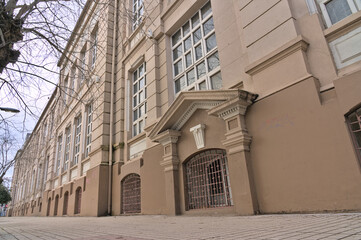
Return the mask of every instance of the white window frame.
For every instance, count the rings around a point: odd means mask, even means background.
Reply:
[[[64,101],[65,105],[66,105],[69,98],[70,98],[69,93],[69,78],[67,75],[64,81],[64,88],[63,92],[64,96]]]
[[[73,163],[76,164],[79,162],[80,156],[81,150],[80,152],[81,134],[82,120],[82,116],[80,115],[75,119],[74,124],[75,128],[74,137],[74,145],[73,149],[74,149],[73,159]]]
[[[132,21],[132,29],[133,31],[141,24],[143,15],[144,13],[144,7],[143,0],[132,0],[132,12],[133,16]]]
[[[91,152],[92,133],[93,113],[94,107],[92,102],[91,104],[87,105],[86,118],[86,125],[85,142],[85,157],[88,157],[90,152]]]
[[[132,135],[133,137],[143,132],[147,116],[147,90],[146,67],[146,63],[144,62],[138,66],[136,70],[132,72],[132,96],[131,101],[132,111],[131,115],[132,119]],[[140,84],[143,79],[143,83],[144,81],[142,88],[140,88]],[[135,119],[135,112],[137,117]],[[142,72],[142,75],[139,73]],[[144,110],[144,112],[141,111]]]
[[[58,136],[57,149],[57,151],[56,164],[54,164],[55,168],[54,171],[55,169],[55,176],[58,176],[59,174],[60,169],[60,165],[62,158],[62,148],[63,136],[62,134]]]
[[[63,166],[63,170],[66,171],[68,169],[70,157],[71,155],[70,151],[71,147],[71,126],[70,126],[65,129],[65,132],[64,137],[65,135],[64,144],[64,153]]]
[[[70,94],[73,98],[74,92],[75,94],[75,90],[76,74],[76,67],[74,64],[71,69],[70,82]]]
[[[80,75],[78,89],[80,88],[83,83],[84,82],[85,82],[86,59],[86,44],[81,51],[80,54],[80,60],[79,77]]]
[[[331,1],[334,1],[332,0],[317,0],[319,4],[320,8],[326,23],[327,27],[331,27],[333,24],[329,16],[328,12],[326,8],[326,4]],[[361,0],[346,0],[351,10],[351,14],[353,14],[361,10]]]
[[[94,69],[95,65],[96,65],[98,45],[98,28],[96,27],[93,31],[91,35],[92,46],[91,57],[91,68]]]
[[[211,77],[221,74],[220,64],[212,70],[209,69],[208,59],[215,54],[218,54],[218,62],[219,60],[219,56],[217,42],[215,47],[207,52],[206,45],[206,40],[213,35],[216,38],[215,28],[209,31],[205,35],[204,28],[204,24],[213,17],[213,26],[214,24],[214,18],[211,6],[210,11],[203,19],[202,14],[202,10],[211,2],[208,1],[189,19],[171,36],[172,55],[172,68],[174,92],[175,95],[182,91],[203,90],[220,89],[218,88],[212,88]],[[205,65],[205,74],[198,78],[197,67],[204,62]],[[201,38],[195,44],[194,39],[194,34],[199,28],[201,32]],[[180,62],[182,65],[182,70],[177,74],[175,74],[175,64]],[[187,74],[193,71],[194,77],[194,82],[188,83]],[[196,53],[195,49],[201,46],[202,56],[196,60]],[[176,83],[178,81],[182,80],[186,83],[183,89],[180,82],[180,90],[177,92]],[[175,50],[181,46],[182,52],[176,59],[174,55]],[[182,37],[175,43],[173,43],[173,38],[179,31]],[[192,62],[189,66],[186,66],[186,56],[190,54]],[[198,23],[192,27],[192,21],[198,14]],[[185,50],[185,43],[187,39],[190,39],[190,47]],[[188,25],[189,28],[188,33],[184,33],[184,27]],[[206,89],[201,89],[201,84],[205,83]]]

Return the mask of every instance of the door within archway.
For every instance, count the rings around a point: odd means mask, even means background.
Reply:
[[[46,216],[49,216],[50,214],[51,202],[51,198],[48,199],[47,211]]]
[[[187,210],[195,209],[210,208],[233,206],[229,176],[227,156],[225,150],[217,149],[213,149],[211,150],[206,150],[191,157],[185,164],[186,176],[187,198]]]
[[[63,215],[67,215],[68,204],[68,200],[69,192],[66,192],[64,195],[63,210]]]
[[[78,187],[75,194],[75,205],[74,214],[80,214],[81,210],[81,205],[82,191],[81,187]]]
[[[54,216],[57,216],[58,210],[59,195],[56,195],[55,199],[54,208]]]
[[[141,211],[141,183],[140,176],[137,174],[130,174],[123,179],[122,184],[122,212],[123,214],[127,214],[140,213]]]

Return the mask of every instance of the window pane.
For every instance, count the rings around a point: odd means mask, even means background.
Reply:
[[[356,110],[356,114],[360,117],[361,117],[361,108],[360,108]]]
[[[361,148],[361,131],[359,132],[354,133],[355,137],[358,147],[359,148]]]
[[[353,113],[348,116],[349,122],[353,122],[357,121],[357,118],[356,113]]]
[[[186,67],[190,67],[188,66],[192,65],[192,57],[191,52],[189,53],[185,56],[186,63]]]
[[[204,80],[203,82],[199,84],[199,90],[207,90],[206,83]]]
[[[187,86],[185,76],[182,76],[180,79],[180,85],[182,91],[186,86]]]
[[[135,83],[133,86],[133,93],[135,94],[138,90],[138,83]]]
[[[183,26],[183,36],[185,36],[190,32],[190,28],[189,21],[184,25]]]
[[[350,124],[352,131],[355,131],[360,130],[360,125],[357,121],[356,123]]]
[[[195,73],[193,68],[192,70],[187,73],[188,86],[189,85],[190,85],[195,82]]]
[[[209,71],[211,71],[219,66],[219,59],[218,52],[215,53],[208,58],[208,67]]]
[[[191,37],[188,37],[184,42],[184,50],[185,52],[190,49],[192,44],[191,43]]]
[[[138,77],[137,72],[136,70],[133,74],[133,81],[136,81]]]
[[[139,77],[141,77],[144,73],[144,69],[142,64],[139,68]]]
[[[219,71],[218,73],[214,75],[210,78],[212,87],[212,89],[220,89],[222,86],[222,81],[221,74]]]
[[[136,94],[133,98],[133,107],[137,106],[137,96]]]
[[[178,62],[174,64],[174,74],[175,76],[178,75],[181,71],[182,73],[182,61],[181,60],[179,61]]]
[[[199,14],[197,13],[192,17],[191,21],[192,19],[192,28],[196,27],[199,23],[200,22],[199,18]]]
[[[136,136],[137,134],[137,124],[134,124],[133,127],[133,136]]]
[[[174,46],[179,42],[182,37],[181,35],[181,31],[179,30],[177,33],[172,36],[172,46]]]
[[[182,44],[181,44],[173,50],[173,61],[179,58],[182,54]]]
[[[214,48],[215,48],[217,44],[216,43],[216,38],[214,32],[211,36],[206,39],[206,46],[207,52],[208,52]]]
[[[140,108],[141,115],[145,115],[146,112],[145,105],[142,105]]]
[[[193,34],[193,40],[194,44],[198,42],[201,38],[202,37],[200,28],[198,28]]]
[[[210,0],[201,10],[202,19],[206,18],[212,11],[211,9],[211,5]]]
[[[202,51],[202,45],[201,44],[196,47],[195,48],[195,55],[196,61],[202,57],[203,56]]]
[[[139,121],[139,133],[143,131],[144,125],[144,121],[142,120],[143,121]]]
[[[143,78],[139,80],[139,89],[142,89],[144,87],[145,83],[144,78]]]
[[[198,80],[200,78],[206,74],[206,69],[205,64],[203,61],[201,64],[197,65],[197,76]]]
[[[212,17],[203,24],[204,35],[206,35],[214,29],[213,17]]]
[[[133,121],[137,120],[138,118],[138,113],[137,109],[133,111]]]
[[[175,92],[177,93],[181,90],[180,85],[180,80],[179,79],[175,81]]]
[[[144,91],[141,91],[139,94],[139,103],[143,102],[145,100],[145,96]]]
[[[341,20],[352,14],[351,10],[347,1],[348,0],[332,0],[325,4],[325,6],[326,8],[332,24],[336,23]]]

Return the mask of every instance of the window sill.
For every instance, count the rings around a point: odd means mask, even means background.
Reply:
[[[130,145],[145,138],[146,137],[146,133],[144,132],[141,133],[133,137],[127,141],[128,145]]]
[[[328,28],[324,30],[324,35],[328,42],[332,41],[342,36],[355,29],[361,25],[361,11],[355,13],[335,24]]]

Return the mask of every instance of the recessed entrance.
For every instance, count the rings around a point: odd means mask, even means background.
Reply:
[[[213,149],[215,150],[206,150],[190,158],[185,164],[186,172],[186,182],[188,202],[187,206],[189,210],[194,209],[211,208],[231,206],[233,205],[230,184],[227,158],[225,150]]]
[[[137,174],[130,174],[123,179],[122,184],[122,213],[125,214],[140,213],[141,211],[141,194],[140,196],[141,189],[141,185],[140,176]]]

